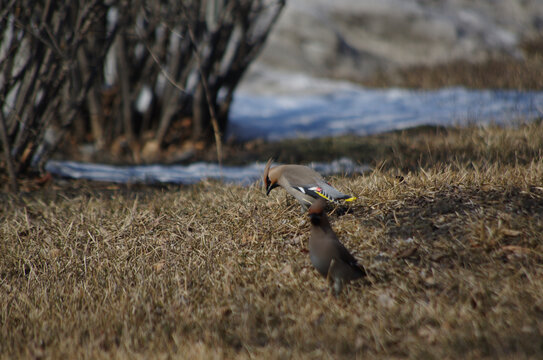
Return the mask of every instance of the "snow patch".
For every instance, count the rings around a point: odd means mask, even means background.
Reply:
[[[256,163],[243,166],[224,166],[220,167],[216,164],[200,162],[184,166],[180,165],[167,166],[163,165],[119,166],[68,161],[62,161],[50,160],[45,167],[46,171],[58,176],[75,179],[84,179],[98,181],[121,183],[130,183],[153,184],[159,183],[192,184],[208,179],[218,180],[229,183],[248,185],[260,180],[266,163]],[[322,163],[316,162],[308,165],[323,175],[341,174],[350,175],[367,172],[371,169],[367,166],[355,164],[351,159],[343,158],[329,163]]]
[[[507,125],[518,120],[528,121],[540,116],[543,108],[543,92],[526,92],[510,90],[472,90],[460,87],[448,88],[432,91],[426,91],[402,89],[370,89],[345,82],[336,82],[329,80],[315,79],[299,74],[292,76],[275,72],[272,79],[266,78],[267,90],[259,91],[250,84],[241,88],[235,95],[230,112],[230,121],[227,137],[239,140],[247,140],[261,138],[272,141],[299,137],[312,138],[350,134],[365,135],[423,125],[440,125],[444,126],[494,123]]]

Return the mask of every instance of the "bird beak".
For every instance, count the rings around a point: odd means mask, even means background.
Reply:
[[[269,183],[266,190],[266,195],[268,196],[271,190],[278,186],[278,184],[276,183]]]

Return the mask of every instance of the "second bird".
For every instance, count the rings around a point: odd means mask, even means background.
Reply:
[[[313,265],[322,275],[326,277],[332,286],[336,296],[340,293],[345,283],[362,277],[366,275],[365,270],[359,265],[357,261],[339,240],[331,227],[325,211],[325,200],[319,199],[310,207],[308,213],[311,220],[311,231],[309,241],[309,249],[310,259]]]
[[[266,165],[263,177],[267,196],[274,187],[280,186],[297,199],[305,210],[318,199],[325,199],[329,201],[335,201],[339,200],[352,201],[357,198],[343,193],[333,187],[318,173],[314,170],[306,166],[300,165],[282,165],[271,167],[272,159],[270,159]]]

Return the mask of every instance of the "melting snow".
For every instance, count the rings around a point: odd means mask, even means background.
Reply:
[[[345,82],[311,78],[304,75],[269,72],[257,82],[244,82],[235,96],[231,109],[228,137],[243,140],[262,138],[269,140],[300,137],[310,138],[348,134],[363,135],[423,125],[462,125],[470,123],[483,124],[491,122],[508,125],[541,117],[543,110],[543,92],[527,92],[496,90],[470,90],[462,88],[448,88],[435,91],[416,91],[400,89],[369,89]],[[237,167],[223,166],[221,170],[216,164],[196,163],[186,166],[177,165],[173,166],[151,165],[124,167],[63,161],[49,161],[46,165],[46,170],[56,175],[65,177],[125,183],[171,183],[190,184],[206,179],[215,179],[230,183],[249,184],[260,178],[265,164],[260,163]],[[351,160],[343,159],[329,164],[311,164],[321,174],[365,172],[369,167],[355,165]]]
[[[264,163],[255,163],[244,166],[223,166],[222,169],[216,164],[200,162],[185,166],[179,165],[168,166],[158,165],[124,166],[118,166],[67,161],[50,160],[46,165],[46,170],[56,175],[69,178],[122,183],[143,183],[147,184],[164,183],[192,184],[207,179],[221,180],[226,183],[235,183],[243,185],[250,185],[261,178],[265,165]],[[368,166],[354,164],[350,159],[343,158],[329,163],[312,163],[308,165],[323,175],[342,174],[350,175],[358,173],[363,173],[369,170]]]
[[[289,76],[277,72],[275,80],[268,79],[269,91],[249,85],[236,94],[230,111],[230,126],[227,136],[240,140],[262,138],[273,141],[288,138],[304,137],[309,138],[350,134],[364,135],[407,128],[422,125],[441,125],[446,126],[457,125],[498,123],[506,125],[516,121],[526,121],[542,115],[543,109],[543,92],[522,92],[511,90],[470,90],[458,87],[429,91],[421,91],[402,89],[369,89],[349,83],[316,79],[312,81],[303,75]]]

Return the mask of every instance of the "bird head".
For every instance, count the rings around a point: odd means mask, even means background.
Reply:
[[[322,220],[323,220],[326,203],[324,200],[319,198],[310,206],[308,210],[308,214],[313,225],[320,225]]]
[[[266,191],[266,195],[269,195],[270,191],[274,188],[278,186],[277,182],[277,178],[273,172],[270,172],[270,169],[272,162],[273,159],[270,158],[267,163],[264,170],[263,179],[264,186]]]

